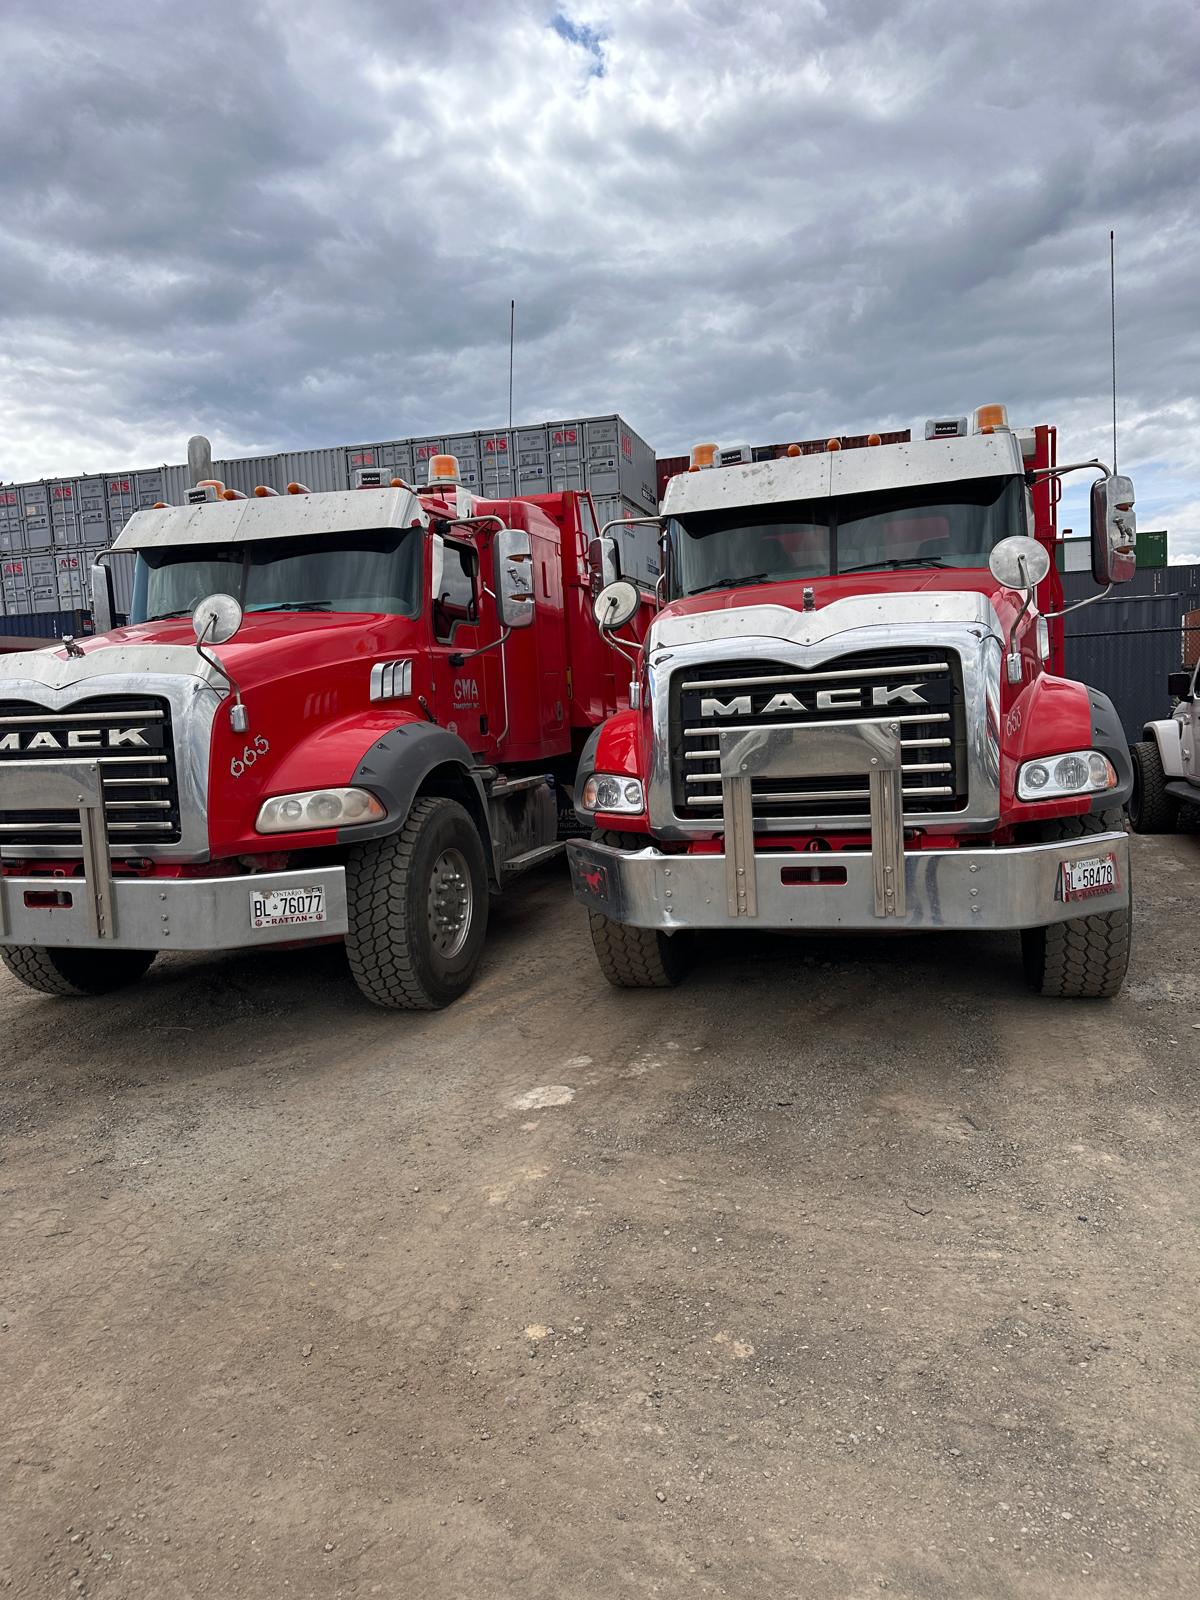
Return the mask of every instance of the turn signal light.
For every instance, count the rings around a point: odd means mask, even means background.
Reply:
[[[432,487],[440,484],[457,485],[459,481],[459,462],[453,454],[438,454],[430,458],[428,468],[428,485]]]
[[[714,467],[718,449],[717,443],[701,443],[694,446],[691,453],[691,464],[689,470],[702,470]]]
[[[289,482],[287,486],[287,493],[293,495],[312,493],[307,486],[297,482]]]
[[[1006,431],[1008,427],[1007,410],[1003,404],[994,403],[980,406],[974,411],[974,432],[981,434],[989,434],[999,430]]]

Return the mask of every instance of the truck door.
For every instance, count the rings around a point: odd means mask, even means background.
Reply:
[[[1181,723],[1182,764],[1185,777],[1191,782],[1200,783],[1200,751],[1198,747],[1198,723],[1200,719],[1200,707],[1196,698],[1200,692],[1200,663],[1193,674],[1190,686],[1190,694],[1181,702],[1178,711]]]
[[[459,735],[476,754],[488,751],[496,731],[490,727],[487,679],[491,652],[456,665],[449,659],[458,653],[468,654],[487,642],[481,624],[482,591],[476,550],[472,544],[445,539],[441,581],[433,601],[431,621],[432,643],[433,711],[438,723]]]

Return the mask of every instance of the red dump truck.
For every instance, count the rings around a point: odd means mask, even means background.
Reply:
[[[490,502],[463,489],[454,457],[435,457],[423,489],[364,470],[355,491],[236,494],[212,480],[198,482],[185,505],[145,509],[130,520],[113,548],[137,554],[133,607],[127,626],[112,627],[112,590],[104,563],[93,571],[96,636],[0,660],[0,957],[29,986],[56,995],[97,994],[139,978],[162,950],[217,950],[342,937],[360,990],[380,1006],[427,1009],[447,1004],[467,988],[481,955],[490,896],[559,849],[563,805],[587,734],[627,702],[629,662],[598,633],[592,615],[597,528],[589,495],[570,492]]]
[[[973,416],[931,419],[922,441],[844,448],[832,438],[826,451],[722,468],[714,446],[698,447],[690,470],[671,479],[663,499],[661,605],[640,652],[631,708],[614,714],[587,742],[576,785],[578,812],[593,834],[568,846],[576,895],[588,909],[596,957],[611,983],[631,987],[670,985],[687,969],[695,929],[1019,931],[1029,979],[1045,995],[1109,997],[1122,985],[1130,942],[1130,854],[1121,811],[1133,783],[1128,747],[1115,709],[1103,694],[1063,676],[1062,593],[1053,559],[1058,485],[1065,472],[1091,470],[1093,574],[1106,587],[1134,573],[1133,485],[1098,462],[1058,465],[1053,427],[1010,428],[1003,406],[986,406]],[[636,613],[637,595],[618,583],[597,597],[597,618],[612,627]]]

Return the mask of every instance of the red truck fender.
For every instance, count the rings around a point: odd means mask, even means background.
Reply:
[[[588,777],[597,772],[621,775],[644,779],[641,757],[642,724],[640,711],[628,709],[615,714],[593,730],[584,747],[577,770],[574,799],[575,811],[580,820],[589,826],[593,823],[595,814],[582,807],[583,787]],[[622,827],[638,831],[644,831],[645,818],[623,817],[619,820]]]
[[[1079,814],[1124,805],[1132,788],[1132,768],[1128,747],[1119,718],[1108,696],[1077,682],[1043,673],[1022,689],[1001,721],[1001,818],[1020,821]],[[1036,802],[1018,802],[1015,791],[1018,771],[1023,762],[1073,751],[1099,749],[1113,764],[1118,780],[1117,787],[1102,794]]]

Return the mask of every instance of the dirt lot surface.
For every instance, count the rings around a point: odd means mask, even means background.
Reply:
[[[372,1011],[351,986],[338,949],[257,958],[165,958],[138,989],[105,1001],[54,1002],[0,974],[0,1392],[0,1584],[16,1596],[202,1597],[700,1596],[1127,1597],[1197,1593],[1200,1014],[1196,954],[1200,835],[1135,842],[1139,935],[1129,986],[1114,1004],[1041,1002],[1024,991],[1014,939],[713,940],[693,978],[675,993],[618,994],[603,983],[562,871],[546,871],[498,913],[480,982],[452,1012],[414,1018]]]

